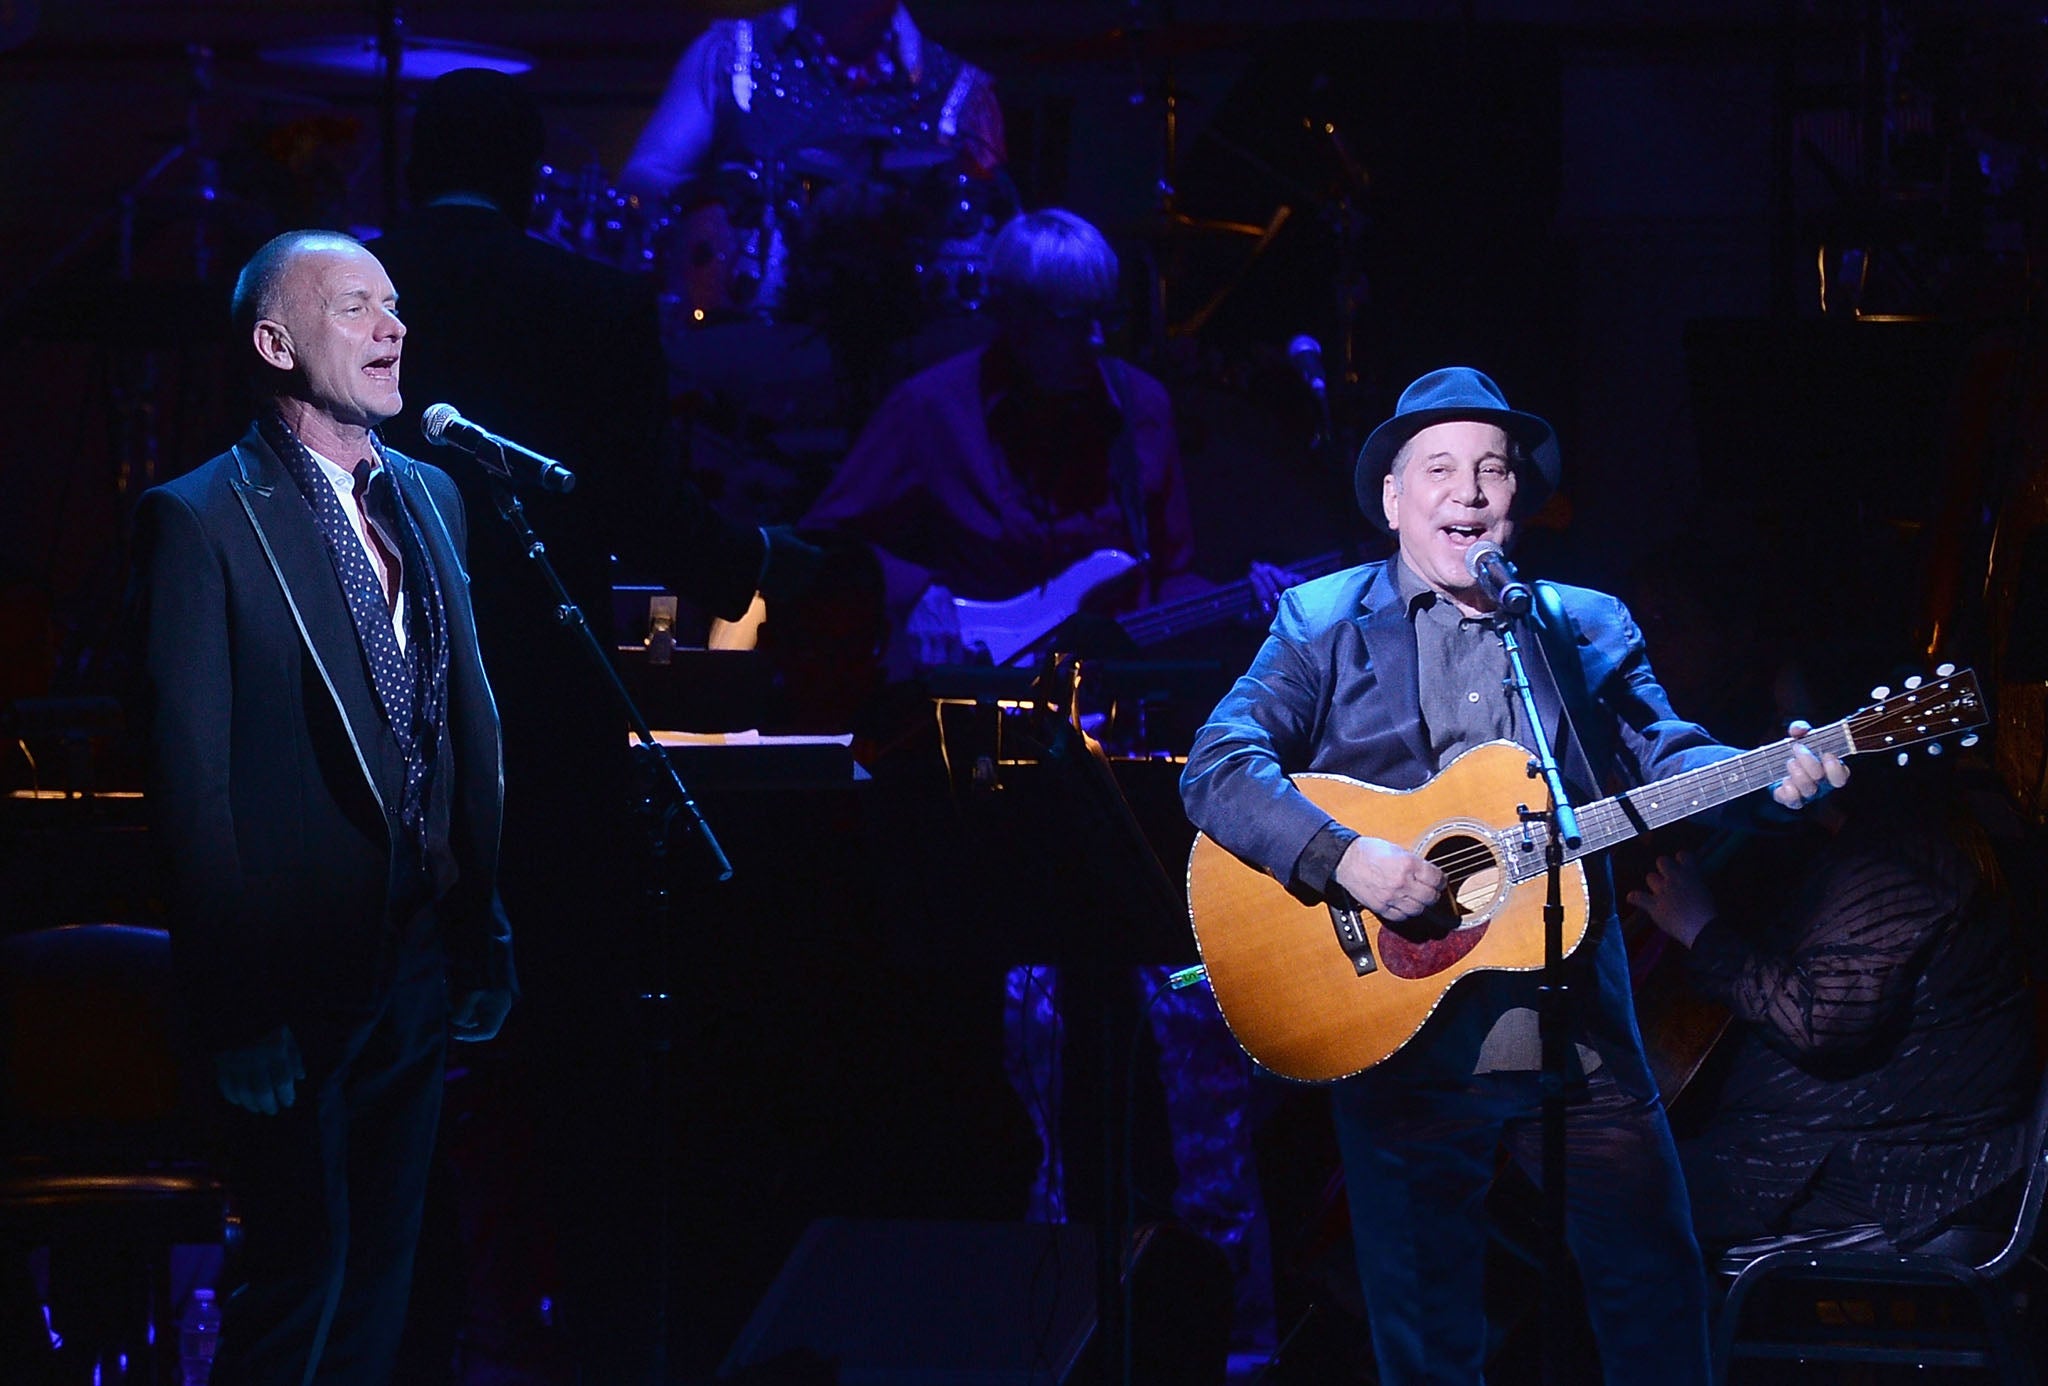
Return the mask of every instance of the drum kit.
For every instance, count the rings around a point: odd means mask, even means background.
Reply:
[[[881,251],[916,289],[912,311],[920,321],[978,312],[985,296],[988,249],[996,230],[1019,206],[1008,178],[969,173],[951,147],[907,142],[899,130],[851,128],[822,143],[781,152],[771,161],[726,164],[703,170],[660,202],[621,193],[601,164],[543,168],[529,225],[534,234],[569,251],[657,279],[665,317],[665,333],[726,323],[814,321],[834,296],[815,281],[831,274],[831,255],[818,253],[843,231],[846,211],[852,208],[864,235],[881,234]],[[412,35],[389,0],[378,6],[377,33],[297,42],[263,51],[264,62],[327,75],[384,79],[388,104],[395,104],[397,83],[425,81],[455,67],[484,66],[515,74],[532,66],[531,57],[511,49]]]
[[[966,172],[948,147],[905,145],[892,131],[856,131],[827,145],[788,150],[772,161],[721,164],[690,178],[664,202],[650,202],[618,191],[599,164],[574,169],[543,167],[530,225],[534,234],[574,253],[656,277],[665,314],[684,328],[753,321],[809,321],[832,295],[818,283],[832,276],[830,248],[849,219],[917,286],[914,313],[924,319],[979,312],[985,299],[989,248],[1000,225],[1017,211],[1017,198],[1006,178]]]
[[[989,252],[997,229],[1021,208],[1016,189],[1004,173],[971,172],[953,148],[910,138],[901,129],[853,127],[770,158],[704,168],[661,200],[623,193],[600,163],[542,168],[529,227],[533,234],[574,253],[656,279],[666,338],[734,322],[832,328],[832,316],[858,315],[881,332],[971,320],[986,304]],[[1267,247],[1290,208],[1267,226],[1192,218],[1175,205],[1171,186],[1179,152],[1175,60],[1243,46],[1248,32],[1238,26],[1171,24],[1119,29],[1035,51],[1029,60],[1049,67],[1102,62],[1164,72],[1152,95],[1164,96],[1160,224],[1133,233],[1162,282],[1186,240],[1245,237],[1250,261]],[[532,67],[532,57],[516,50],[412,34],[393,0],[379,0],[375,33],[307,40],[263,50],[264,62],[332,76],[383,79],[387,105],[396,106],[398,84],[427,80],[455,67],[484,66],[513,74]],[[1165,320],[1163,282],[1154,294],[1152,337],[1197,331],[1213,303],[1176,325]],[[394,113],[386,112],[386,184],[396,186]],[[877,320],[878,296],[887,297],[886,323]]]

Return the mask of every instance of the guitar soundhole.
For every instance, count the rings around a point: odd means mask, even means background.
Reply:
[[[1477,916],[1489,915],[1500,898],[1503,879],[1501,866],[1490,845],[1480,838],[1465,833],[1453,833],[1440,838],[1425,849],[1423,856],[1446,875],[1446,895],[1461,925]]]
[[[1429,911],[1411,921],[1383,926],[1377,936],[1381,962],[1393,976],[1411,980],[1434,976],[1454,966],[1477,946],[1501,900],[1504,880],[1503,868],[1487,840],[1472,832],[1452,829],[1422,846],[1421,854],[1446,874],[1445,897]]]

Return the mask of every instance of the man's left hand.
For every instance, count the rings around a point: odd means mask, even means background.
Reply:
[[[450,1022],[454,1040],[468,1042],[480,1042],[492,1039],[499,1031],[513,1003],[512,991],[504,988],[484,988],[467,991],[458,998]]]
[[[1820,797],[1831,789],[1843,787],[1849,779],[1849,770],[1839,757],[1831,753],[1820,757],[1799,743],[1813,729],[1804,721],[1791,722],[1788,732],[1794,743],[1786,764],[1785,776],[1772,789],[1773,800],[1785,808],[1798,809]]]
[[[1275,612],[1279,598],[1289,586],[1295,585],[1296,579],[1286,570],[1271,564],[1255,560],[1250,564],[1249,579],[1253,592],[1259,603],[1260,610],[1270,617]]]

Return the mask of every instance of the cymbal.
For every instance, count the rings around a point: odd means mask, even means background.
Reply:
[[[456,69],[480,67],[515,76],[534,67],[534,57],[517,50],[462,41],[408,36],[400,40],[399,77],[406,81],[429,81]],[[372,35],[349,34],[320,37],[268,47],[259,52],[261,60],[275,65],[347,76],[378,77],[383,70],[377,39]]]

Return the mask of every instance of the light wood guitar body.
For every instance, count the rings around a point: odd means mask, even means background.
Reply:
[[[1528,970],[1542,966],[1542,838],[1532,834],[1528,851],[1500,847],[1501,834],[1517,824],[1517,807],[1533,800],[1525,749],[1499,741],[1468,750],[1427,784],[1411,791],[1391,791],[1340,776],[1297,775],[1295,786],[1338,821],[1407,847],[1438,863],[1450,878],[1460,926],[1447,932],[1416,921],[1389,927],[1367,911],[1298,902],[1276,879],[1246,866],[1205,835],[1198,838],[1189,862],[1190,915],[1215,997],[1240,1044],[1270,1070],[1312,1082],[1342,1077],[1375,1064],[1404,1046],[1439,1005],[1452,981],[1479,969]],[[1563,880],[1568,954],[1584,939],[1588,920],[1585,868],[1572,861]],[[1339,927],[1361,931],[1349,944]]]
[[[1235,857],[1204,833],[1197,836],[1187,868],[1190,918],[1213,993],[1240,1045],[1264,1067],[1289,1078],[1321,1082],[1354,1074],[1381,1062],[1410,1042],[1458,979],[1478,970],[1529,970],[1541,967],[1546,827],[1521,822],[1519,806],[1542,807],[1540,783],[1527,777],[1528,752],[1510,742],[1491,742],[1466,751],[1420,788],[1395,792],[1336,775],[1296,774],[1294,786],[1341,824],[1410,849],[1438,865],[1448,879],[1445,896],[1431,916],[1393,926],[1340,902],[1303,905],[1271,876]],[[1793,743],[1783,739],[1577,808],[1583,841],[1568,850],[1562,888],[1567,954],[1583,941],[1588,927],[1588,889],[1580,858],[1767,787],[1781,778]],[[1818,754],[1891,753],[1982,725],[1987,717],[1971,671],[1946,671],[1923,686],[1920,680],[1849,717],[1809,732],[1802,743]]]

